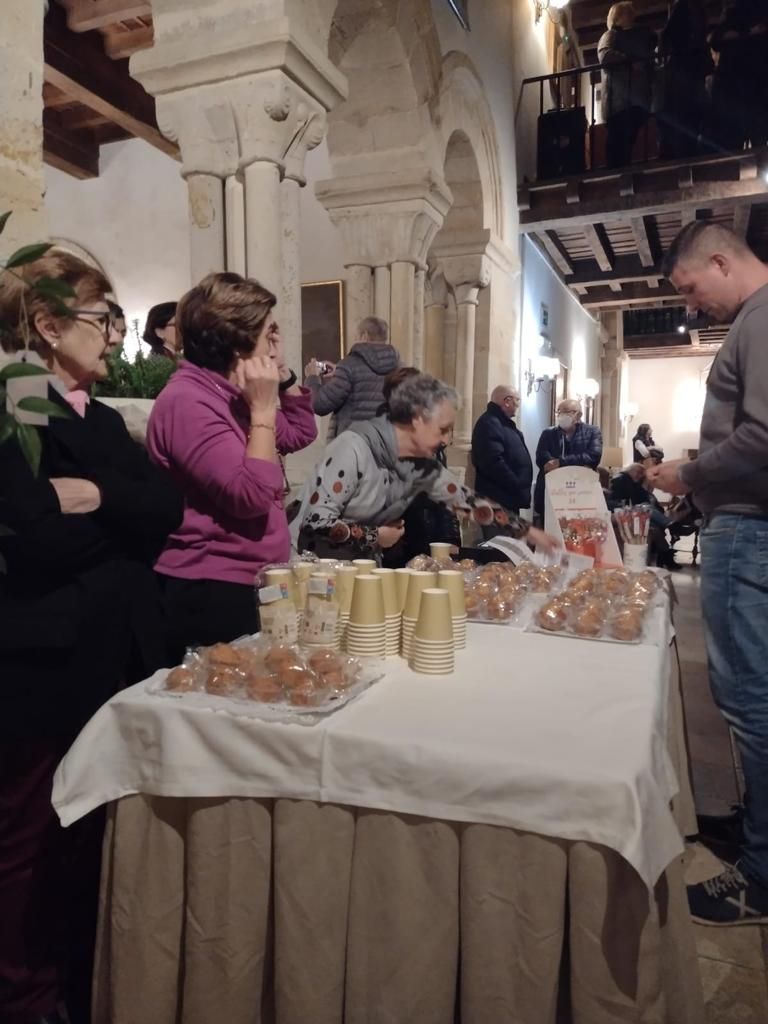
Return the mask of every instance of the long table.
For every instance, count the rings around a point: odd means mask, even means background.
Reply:
[[[399,660],[389,664],[386,677],[357,700],[315,726],[285,725],[193,708],[134,686],[95,715],[59,768],[53,798],[64,824],[109,801],[95,991],[96,1024],[208,1023],[358,1024],[545,1024],[561,1020],[581,1024],[700,1024],[704,1012],[681,872],[682,835],[692,814],[680,713],[664,618],[660,613],[655,643],[623,646],[520,633],[505,627],[471,626],[453,677],[418,677]]]

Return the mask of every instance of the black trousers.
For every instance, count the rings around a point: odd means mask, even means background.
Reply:
[[[640,131],[648,121],[648,113],[640,107],[633,106],[613,114],[607,120],[607,136],[606,147],[607,167],[612,168],[622,167],[630,164],[634,145]]]
[[[167,630],[167,643],[172,665],[182,661],[187,647],[206,646],[219,642],[228,642],[246,634],[258,632],[260,628],[257,593],[255,587],[249,585],[203,579],[197,581],[166,576],[163,587]]]

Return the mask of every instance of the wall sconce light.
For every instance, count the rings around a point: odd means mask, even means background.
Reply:
[[[639,411],[639,407],[638,403],[630,401],[625,404],[623,418],[629,424],[637,415]]]
[[[584,397],[588,399],[594,400],[600,392],[600,385],[598,381],[592,378],[587,378],[583,383],[582,388]]]
[[[537,24],[546,10],[552,22],[558,23],[560,19],[559,12],[567,6],[569,0],[533,0],[535,11],[535,21]]]
[[[529,359],[529,367],[525,374],[527,385],[526,395],[530,395],[533,391],[538,392],[542,390],[551,391],[560,372],[560,362],[558,358],[546,356],[537,356],[535,362]]]

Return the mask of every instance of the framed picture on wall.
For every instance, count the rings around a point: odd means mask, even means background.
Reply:
[[[302,336],[302,369],[313,357],[319,361],[336,363],[343,357],[345,350],[343,304],[343,282],[339,280],[310,283],[301,286]]]

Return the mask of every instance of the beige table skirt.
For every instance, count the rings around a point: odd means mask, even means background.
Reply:
[[[672,864],[651,894],[628,863],[608,849],[485,825],[449,823],[383,812],[289,800],[159,798],[138,795],[111,804],[105,843],[94,999],[96,1024],[541,1024],[701,1024],[704,1016],[695,951],[679,863]]]

